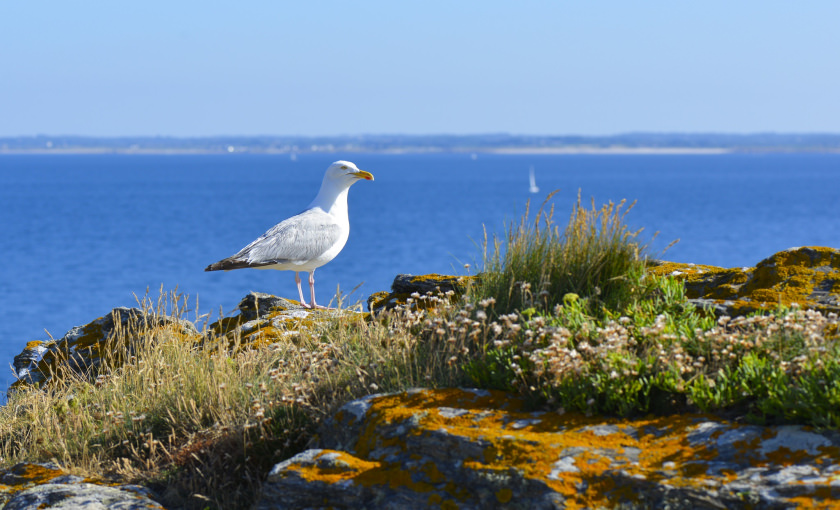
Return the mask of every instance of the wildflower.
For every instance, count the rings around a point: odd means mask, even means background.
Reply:
[[[494,297],[490,297],[480,301],[479,304],[482,308],[487,308],[488,306],[492,306],[494,305],[496,301]]]

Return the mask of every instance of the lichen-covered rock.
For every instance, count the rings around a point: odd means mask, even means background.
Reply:
[[[420,275],[400,274],[395,277],[390,292],[383,291],[372,294],[367,300],[368,308],[371,312],[378,312],[392,309],[397,306],[407,304],[410,298],[415,295],[414,302],[422,308],[424,302],[420,299],[430,296],[446,295],[450,292],[459,295],[465,291],[470,282],[474,280],[476,276],[459,276],[432,274]]]
[[[357,314],[357,312],[351,310],[319,309],[314,310],[304,307],[300,303],[264,293],[250,292],[238,305],[239,315],[222,319],[210,325],[209,329],[211,338],[225,337],[229,342],[239,342],[250,347],[259,347],[286,340],[291,336],[314,330],[316,326],[324,321]]]
[[[779,305],[790,306],[795,304],[803,308],[818,310],[825,313],[840,312],[840,250],[822,247],[801,247],[780,252],[758,263],[755,267],[731,268],[667,262],[661,262],[650,269],[651,273],[663,276],[673,276],[683,281],[687,296],[698,306],[710,307],[719,315],[745,315],[756,310],[771,310]]]
[[[13,366],[18,381],[12,385],[13,389],[23,384],[30,385],[45,385],[53,375],[60,372],[59,365],[66,367],[81,376],[93,379],[97,376],[97,370],[106,356],[115,361],[131,354],[133,348],[129,341],[133,332],[165,327],[187,338],[194,338],[198,336],[198,332],[193,324],[188,321],[148,312],[135,308],[120,307],[113,309],[110,313],[83,326],[74,327],[59,340],[44,342],[39,341],[29,342],[21,354],[15,357]],[[114,342],[117,337],[125,341],[119,345]]]
[[[275,466],[265,483],[257,509],[343,508],[623,508],[717,509],[722,508],[829,508],[840,495],[840,435],[836,432],[819,433],[799,426],[765,427],[747,426],[704,415],[684,415],[627,420],[543,412],[525,412],[521,400],[504,392],[446,389],[373,396],[346,404],[323,427],[316,447]]]
[[[152,499],[152,493],[146,488],[133,485],[114,486],[81,477],[68,474],[53,464],[32,464],[22,463],[0,472],[0,508],[8,510],[50,509],[131,510],[164,509]]]
[[[295,302],[267,294],[252,292],[239,303],[239,315],[224,318],[210,325],[206,336],[202,336],[191,322],[134,308],[116,308],[108,314],[82,326],[74,327],[57,341],[30,341],[21,353],[14,358],[13,366],[18,380],[12,384],[9,391],[13,391],[23,385],[44,386],[55,373],[61,373],[60,367],[70,369],[75,373],[93,380],[98,376],[101,363],[107,357],[114,367],[134,353],[132,342],[135,338],[152,333],[155,328],[167,328],[168,333],[181,336],[185,342],[217,341],[221,338],[238,347],[262,347],[314,329],[319,322],[359,313],[348,310],[310,310]]]

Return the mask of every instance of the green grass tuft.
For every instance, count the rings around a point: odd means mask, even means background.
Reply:
[[[633,206],[625,207],[625,202],[607,204],[596,208],[593,202],[590,208],[582,206],[579,194],[567,225],[562,229],[554,222],[554,206],[545,209],[554,192],[546,198],[533,220],[529,219],[529,204],[521,220],[508,226],[502,240],[496,237],[490,243],[485,232],[483,269],[479,283],[473,289],[475,299],[494,297],[496,311],[501,314],[535,308],[546,311],[559,304],[568,293],[582,297],[594,313],[620,309],[639,297],[645,291],[640,283],[645,271],[646,246],[638,243],[639,232],[630,231],[623,220]]]

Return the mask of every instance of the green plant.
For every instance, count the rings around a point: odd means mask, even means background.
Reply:
[[[502,240],[494,237],[491,245],[485,231],[483,266],[480,281],[473,290],[473,300],[495,297],[497,313],[509,313],[534,307],[547,311],[561,302],[563,296],[571,293],[579,296],[588,303],[593,313],[600,314],[605,310],[621,308],[644,293],[643,279],[646,247],[637,241],[639,232],[631,232],[623,220],[632,207],[624,208],[624,201],[617,204],[609,203],[597,209],[593,202],[590,208],[582,207],[579,194],[568,223],[562,231],[554,221],[554,206],[546,207],[554,192],[546,198],[533,220],[529,220],[530,203],[518,224],[510,223]]]

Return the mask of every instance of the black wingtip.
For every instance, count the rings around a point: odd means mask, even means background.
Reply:
[[[251,267],[255,267],[254,265],[242,260],[228,258],[209,265],[205,269],[205,271],[227,271],[235,269]]]
[[[204,270],[206,272],[219,270],[223,268],[223,262],[226,262],[224,261],[218,261],[220,262],[213,263],[207,266]]]

